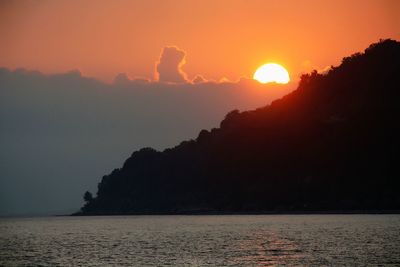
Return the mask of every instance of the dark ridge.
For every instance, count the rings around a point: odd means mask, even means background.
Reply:
[[[399,178],[399,138],[400,42],[388,39],[371,45],[363,52],[344,58],[340,66],[331,68],[325,75],[314,72],[302,76],[298,88],[291,93],[267,106],[251,111],[240,112],[236,110],[228,113],[218,129],[202,130],[196,140],[185,141],[176,147],[159,152],[151,148],[144,148],[133,153],[123,166],[102,178],[95,198],[90,192],[85,194],[85,204],[77,214],[88,215],[111,214],[207,214],[286,213],[323,213],[379,212],[400,210]]]

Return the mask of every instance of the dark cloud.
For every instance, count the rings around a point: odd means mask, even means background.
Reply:
[[[197,136],[200,129],[210,129],[218,126],[226,113],[234,109],[246,110],[260,107],[285,94],[290,90],[290,86],[262,85],[252,80],[244,79],[236,83],[232,82],[172,83],[149,82],[145,80],[130,79],[124,74],[118,75],[113,84],[106,84],[84,76],[76,71],[62,74],[48,75],[20,69],[15,71],[0,69],[0,214],[66,212],[71,212],[81,206],[83,192],[88,189],[96,192],[96,186],[102,176],[121,166],[126,158],[135,150],[148,146],[161,150]]]
[[[178,83],[182,83],[187,82],[187,76],[182,69],[182,67],[185,63],[185,59],[186,53],[178,48],[174,46],[170,46],[168,47],[164,47],[161,54],[159,61],[157,64],[156,68],[158,75],[158,80],[161,82]]]

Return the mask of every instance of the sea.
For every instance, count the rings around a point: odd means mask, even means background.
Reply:
[[[207,216],[193,215],[177,216],[116,216],[9,218],[0,218],[0,266],[400,266],[400,215],[213,215]]]

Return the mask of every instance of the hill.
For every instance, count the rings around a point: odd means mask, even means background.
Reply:
[[[399,138],[400,43],[393,40],[381,40],[360,53],[344,58],[340,66],[331,68],[325,75],[314,72],[302,76],[298,88],[291,93],[267,106],[251,111],[240,112],[236,110],[228,113],[218,129],[202,130],[196,140],[185,141],[173,148],[160,152],[147,147],[135,152],[127,159],[122,167],[103,177],[98,186],[97,196],[93,197],[88,191],[85,195],[85,204],[78,214],[202,213],[263,212],[400,210],[400,175],[398,162]]]

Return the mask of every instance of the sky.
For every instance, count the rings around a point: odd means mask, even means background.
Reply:
[[[322,72],[332,65],[338,65],[343,57],[361,51],[381,38],[400,39],[400,1],[286,1],[230,0],[180,1],[176,0],[116,1],[6,1],[0,1],[0,167],[0,215],[29,215],[70,213],[76,211],[83,203],[82,195],[88,189],[94,193],[101,177],[120,167],[133,151],[149,146],[160,150],[177,145],[184,140],[196,138],[200,130],[218,127],[225,114],[234,109],[247,110],[264,106],[295,89],[300,75],[315,69]],[[250,79],[258,66],[269,62],[280,63],[290,72],[291,81],[288,85],[262,84]]]
[[[271,61],[282,64],[296,77],[302,72],[315,68],[319,69],[338,63],[343,56],[359,51],[380,38],[400,38],[399,0],[334,0],[320,1],[256,0],[182,1],[178,0],[114,1],[52,1],[48,0],[28,1],[15,1],[5,0],[0,3],[0,35],[3,39],[0,43],[0,66],[11,68],[22,67],[47,73],[62,72],[78,69],[86,76],[94,77],[104,81],[111,81],[118,73],[125,72],[132,78],[139,77],[154,79],[154,62],[158,59],[163,47],[174,45],[187,52],[187,63],[184,68],[190,79],[199,74],[209,79],[219,80],[224,77],[234,81],[243,76],[251,77],[256,68],[262,64]]]

